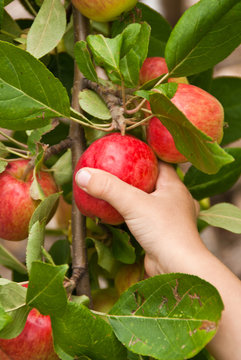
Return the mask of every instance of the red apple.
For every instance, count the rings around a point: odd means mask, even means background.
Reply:
[[[200,130],[211,137],[214,141],[221,142],[223,134],[224,111],[222,106],[218,100],[210,94],[198,87],[187,84],[178,84],[177,90],[174,96],[171,100],[176,107],[182,112],[183,112],[190,122],[191,122]],[[187,161],[187,159],[177,150],[172,136],[168,130],[164,126],[158,118],[154,117],[149,122],[147,129],[147,141],[159,158],[167,162],[178,163]]]
[[[50,317],[42,315],[36,309],[32,309],[28,315],[26,323],[24,328],[20,335],[12,339],[0,339],[0,348],[3,353],[6,357],[4,359],[19,360],[55,360],[59,359],[53,348],[53,344],[51,322]],[[0,359],[2,360],[1,356]]]
[[[138,0],[72,0],[73,5],[85,16],[92,20],[100,22],[106,22],[111,21],[118,17],[122,12],[131,10],[136,4]]]
[[[162,57],[148,57],[150,58],[146,58],[141,68],[139,76],[140,84],[143,84],[158,77],[167,73],[168,73],[168,68],[165,59]],[[168,82],[187,83],[188,83],[188,81],[186,77],[180,77],[178,78],[170,78],[169,77]]]
[[[0,339],[0,360],[58,360],[59,358],[54,350],[52,334],[51,321],[49,316],[41,315],[37,309],[32,309],[29,313],[23,330],[20,335],[12,339]],[[29,284],[23,284],[22,286],[27,288]]]
[[[25,180],[22,179],[23,174],[29,161],[27,160],[17,160],[9,163],[4,172],[0,174],[0,189],[1,193],[0,200],[0,238],[8,240],[24,240],[28,235],[28,227],[31,216],[38,205],[40,201],[33,200],[30,195],[30,189],[33,179],[33,171],[29,172]],[[52,176],[49,172],[40,171],[37,176],[38,181],[45,195],[48,196],[58,191],[58,189]]]
[[[119,224],[123,222],[122,216],[109,204],[103,200],[92,197],[78,187],[75,180],[75,175],[80,168],[87,167],[101,169],[115,175],[124,181],[144,191],[149,193],[154,190],[158,172],[157,160],[152,150],[147,144],[132,136],[126,135],[123,136],[119,133],[112,133],[93,142],[80,158],[77,165],[74,173],[73,192],[76,203],[80,211],[85,215],[92,218],[98,217],[103,222],[110,224]]]

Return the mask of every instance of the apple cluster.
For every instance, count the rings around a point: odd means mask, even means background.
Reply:
[[[156,156],[163,161],[171,163],[180,163],[188,161],[184,155],[179,152],[176,147],[172,135],[157,117],[153,116],[149,121],[147,127],[147,144],[140,140],[128,135],[123,136],[118,133],[114,133],[103,137],[97,141],[93,142],[80,158],[75,170],[73,185],[73,192],[76,203],[81,213],[92,218],[99,218],[102,222],[115,225],[124,221],[121,215],[110,205],[103,200],[94,198],[79,188],[76,183],[75,178],[77,171],[84,167],[90,167],[104,170],[118,177],[122,180],[140,189],[149,193],[154,190],[158,171]],[[221,142],[223,135],[224,112],[222,106],[218,100],[210,94],[202,89],[188,83],[187,78],[171,78],[167,81],[177,83],[177,90],[171,100],[174,105],[182,112],[193,125],[219,143]],[[165,59],[160,57],[152,57],[145,60],[140,71],[140,85],[168,73],[168,68]],[[147,100],[146,106],[150,110],[150,105]]]

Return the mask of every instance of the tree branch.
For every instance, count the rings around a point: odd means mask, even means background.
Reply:
[[[72,266],[73,270],[72,279],[75,282],[77,295],[81,295],[84,294],[90,297],[90,290],[89,277],[87,269],[88,268],[86,248],[85,245],[85,217],[80,214],[73,197],[72,206],[72,247],[73,251],[72,260]],[[83,128],[78,124],[72,121],[71,120],[70,127],[69,136],[72,141],[71,152],[72,150],[72,168],[75,169],[77,163],[85,148],[85,140]],[[74,34],[75,42],[86,39],[88,28],[88,22],[73,6]],[[75,63],[73,88],[72,97],[72,108],[80,112],[78,95],[80,90],[83,89],[83,77]]]

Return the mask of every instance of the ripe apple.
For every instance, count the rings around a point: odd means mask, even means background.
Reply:
[[[141,68],[139,76],[140,84],[143,84],[158,77],[167,73],[168,73],[168,68],[166,63],[165,58],[161,57],[148,57],[150,58],[146,58]],[[180,77],[178,78],[170,78],[169,77],[168,82],[187,83],[188,83],[188,81],[186,77]]]
[[[117,17],[123,12],[131,10],[136,4],[138,0],[72,0],[73,5],[85,16],[90,19],[95,21],[102,22],[106,22],[114,20]]]
[[[223,107],[217,99],[202,89],[189,84],[178,84],[177,90],[174,96],[171,100],[174,105],[186,116],[188,120],[200,130],[211,137],[214,141],[221,142],[223,135],[223,130],[224,114]],[[157,117],[151,118],[147,127],[147,141],[159,158],[167,162],[178,163],[187,161],[184,155],[177,150],[172,136]]]
[[[25,180],[21,179],[29,161],[27,160],[17,160],[9,163],[4,172],[0,173],[0,188],[1,192],[0,201],[0,238],[15,241],[25,239],[28,235],[28,227],[31,216],[40,202],[32,199],[30,195],[30,189],[33,179],[33,171],[29,172]],[[48,196],[58,191],[58,189],[51,174],[43,171],[40,171],[37,176],[38,181],[45,195]]]
[[[41,315],[36,309],[32,309],[28,315],[26,323],[24,328],[20,335],[12,339],[0,339],[0,355],[1,357],[1,352],[4,354],[5,358],[0,357],[0,360],[6,360],[58,360],[59,358],[55,352],[53,347],[52,330],[51,325],[51,321],[49,316]]]
[[[76,203],[81,213],[91,218],[99,217],[102,222],[110,224],[119,224],[123,222],[122,216],[109,204],[103,200],[95,198],[89,195],[77,186],[75,179],[75,175],[80,168],[87,167],[101,169],[115,175],[124,181],[144,191],[149,193],[154,190],[158,172],[157,160],[151,148],[145,143],[135,137],[118,133],[112,133],[93,142],[80,158],[75,169],[73,185],[73,192]]]

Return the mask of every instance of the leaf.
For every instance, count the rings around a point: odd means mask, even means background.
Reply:
[[[25,266],[12,254],[5,248],[0,244],[0,264],[12,270],[14,270],[22,274],[27,274],[27,270]]]
[[[0,306],[0,331],[9,323],[13,320],[12,319]]]
[[[5,40],[11,42],[12,42],[21,35],[21,30],[16,21],[13,20],[11,16],[6,12],[8,11],[3,10],[2,17],[2,22],[0,25],[0,40]]]
[[[28,147],[29,151],[33,154],[36,154],[36,145],[41,139],[43,135],[52,130],[53,126],[52,124],[47,124],[49,125],[32,130],[29,131],[29,134],[27,142]]]
[[[76,42],[74,49],[74,53],[77,65],[78,65],[79,69],[86,78],[94,82],[98,83],[98,77],[93,63],[91,59],[90,54],[87,47],[87,43],[84,41],[78,41],[80,42]]]
[[[79,103],[81,108],[86,112],[94,117],[95,117],[102,120],[107,120],[111,119],[111,115],[109,110],[107,106],[103,100],[102,100],[98,94],[91,90],[86,89],[80,92],[79,93]]]
[[[41,223],[49,218],[55,207],[61,193],[54,193],[49,196],[42,201],[35,210],[31,218],[29,225],[29,231],[31,231],[31,227],[35,224],[35,222],[39,221],[39,223]]]
[[[93,238],[88,238],[87,241],[90,240],[94,243],[98,256],[98,265],[102,268],[106,270],[107,272],[112,273],[114,272],[116,264],[116,261],[112,253],[111,249],[100,241]]]
[[[74,357],[70,356],[63,351],[61,347],[57,344],[54,344],[54,347],[55,351],[61,360],[75,360]]]
[[[47,125],[51,117],[69,116],[69,99],[66,91],[59,80],[55,78],[47,68],[40,62],[33,57],[27,52],[8,43],[0,41],[0,126],[5,128],[17,130],[23,130],[37,128]]]
[[[139,58],[132,48],[131,51],[124,57],[120,60],[120,70],[122,74],[124,81],[126,87],[130,88],[135,87],[138,83],[139,80],[140,62]]]
[[[44,1],[29,31],[27,38],[27,51],[37,58],[41,58],[55,48],[61,39],[64,34],[66,26],[66,16],[65,9],[63,5],[60,0],[44,0]]]
[[[218,204],[213,206],[207,210],[200,211],[199,216],[199,220],[200,218],[203,222],[204,221],[210,225],[218,227],[225,229],[234,233],[240,234],[241,232],[241,209],[231,204],[227,203],[220,203]]]
[[[193,358],[190,359],[192,360],[215,360],[209,353],[206,349],[204,349]]]
[[[0,159],[0,172],[1,174],[4,170],[5,171],[6,168],[8,164],[8,162],[4,160]]]
[[[11,320],[0,332],[0,338],[7,339],[13,338],[19,335],[22,331],[25,325],[26,320],[30,309],[25,303],[26,293],[27,289],[14,282],[10,281],[6,279],[0,279],[0,305],[3,310],[10,316]]]
[[[37,308],[42,314],[47,315],[53,315],[62,314],[66,306],[67,302],[67,297],[66,292],[63,286],[63,282],[65,274],[69,266],[65,265],[55,266],[37,261],[32,263],[31,270],[29,276],[29,282],[27,294],[27,298],[26,302],[29,306]]]
[[[212,285],[201,279],[195,276],[184,274],[167,274],[156,276],[140,282],[131,287],[123,293],[108,315],[110,323],[118,339],[130,350],[138,354],[151,356],[157,359],[166,360],[182,360],[190,357],[198,353],[211,339],[215,335],[223,306],[221,298],[217,291]]]
[[[212,175],[208,175],[203,173],[192,166],[189,169],[185,175],[184,179],[184,183],[187,187],[195,199],[200,200],[204,198],[213,196],[225,192],[233,186],[239,178],[241,174],[241,148],[228,148],[224,150],[233,157],[235,161],[229,164],[223,166],[216,174]]]
[[[203,72],[193,75],[188,78],[189,83],[196,86],[201,88],[208,92],[211,92],[212,81],[214,80],[213,77],[213,68],[211,68]]]
[[[225,58],[241,43],[241,18],[240,13],[241,9],[241,5],[240,1],[234,0],[201,0],[186,11],[175,26],[166,45],[165,56],[169,71],[172,76],[186,76],[198,73],[206,70],[212,67]]]
[[[122,36],[123,34],[123,38],[121,50],[121,58],[125,56],[132,48],[136,42],[138,38],[139,32],[140,34],[141,25],[137,23],[135,23],[128,25],[123,31]]]
[[[33,261],[42,260],[42,251],[41,249],[44,243],[44,238],[45,232],[46,220],[41,223],[38,221],[36,221],[31,228],[29,233],[28,240],[26,258],[26,262],[27,268],[29,273],[30,272]]]
[[[177,90],[178,86],[178,84],[174,82],[170,82],[172,83],[167,83],[161,84],[156,86],[155,89],[157,89],[161,92],[167,97],[170,99],[174,96]]]
[[[123,38],[121,34],[112,39],[106,38],[102,35],[89,35],[87,38],[87,43],[91,50],[95,60],[96,64],[103,67],[107,71],[108,75],[111,79],[115,79],[115,83],[119,83],[121,79],[121,76],[119,68],[120,54],[122,42]]]
[[[2,27],[3,18],[4,6],[4,0],[0,0],[0,30]]]
[[[241,114],[241,106],[240,102],[241,94],[241,78],[229,77],[221,77],[213,80],[212,85],[210,91],[222,104],[224,108],[225,119],[225,123],[228,125],[224,127],[224,136],[222,141],[222,145],[226,145],[241,138],[241,124],[240,120]]]
[[[1,142],[0,143],[0,156],[1,158],[5,158],[9,153],[9,152],[6,146]]]
[[[150,96],[151,111],[158,117],[165,127],[169,130],[172,135],[178,150],[197,168],[203,172],[210,174],[213,174],[219,171],[222,166],[233,161],[233,157],[225,152],[216,142],[212,142],[211,138],[202,132],[192,124],[178,108],[166,97],[162,94],[157,93]]]
[[[62,185],[72,180],[72,175],[73,171],[72,170],[71,155],[71,151],[69,148],[56,162],[52,167],[51,170],[53,173],[55,181],[58,185]]]
[[[85,355],[93,360],[110,360],[108,359],[122,360],[126,358],[126,350],[117,340],[109,324],[99,317],[93,314],[84,306],[69,301],[63,312],[57,316],[51,317],[54,341],[65,353],[71,356],[76,357]]]
[[[148,57],[153,56],[159,56],[164,57],[164,51],[166,43],[170,35],[172,29],[170,25],[164,17],[159,13],[150,7],[145,4],[137,2],[137,8],[141,10],[142,16],[142,20],[146,21],[150,25],[151,29],[150,40],[149,46]]]
[[[68,264],[70,260],[71,256],[70,249],[70,245],[68,241],[69,240],[64,239],[62,240],[58,240],[54,242],[49,251],[49,253],[51,256],[53,260],[56,265]]]
[[[130,241],[130,237],[128,233],[120,229],[110,226],[108,226],[111,232],[113,237],[112,240],[112,248],[113,254],[115,258],[123,263],[128,264],[132,264],[135,262],[136,258],[135,249],[132,245]]]

